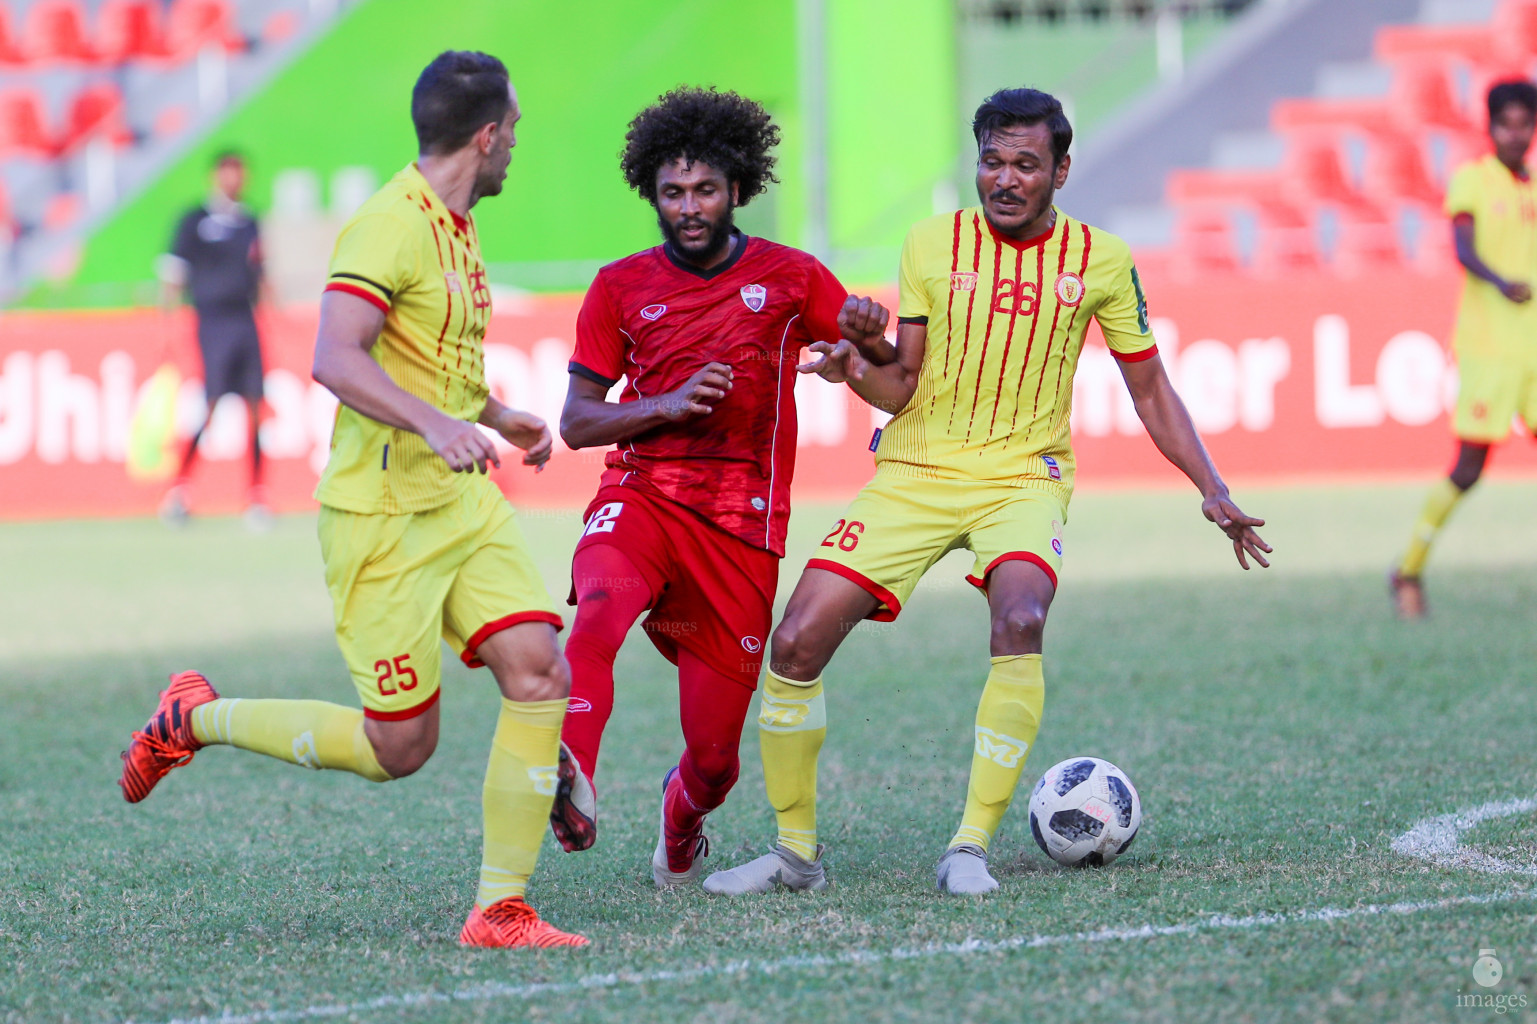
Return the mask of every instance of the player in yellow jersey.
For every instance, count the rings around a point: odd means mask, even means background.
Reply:
[[[909,232],[901,258],[898,340],[885,365],[871,365],[848,343],[812,345],[824,357],[806,365],[830,380],[846,380],[870,404],[896,413],[875,442],[877,473],[821,542],[774,633],[758,722],[767,791],[778,818],[778,841],[772,853],[706,879],[705,889],[722,895],[825,886],[815,815],[816,762],[825,731],[822,672],[847,633],[863,618],[895,619],[923,573],[950,550],[965,548],[975,555],[969,579],[987,600],[991,617],[991,664],[976,717],[974,751],[964,816],[936,870],[940,891],[968,895],[998,888],[986,867],[986,851],[1018,784],[1043,709],[1042,635],[1062,564],[1063,532],[1075,472],[1068,424],[1073,375],[1089,319],[1098,321],[1151,438],[1202,492],[1202,512],[1227,534],[1244,569],[1271,550],[1253,530],[1264,521],[1246,516],[1230,499],[1157,355],[1140,284],[1125,242],[1062,214],[1052,202],[1069,175],[1071,128],[1057,99],[1034,89],[998,91],[981,105],[972,124],[979,148],[976,183],[982,205],[922,221]]]
[[[470,667],[490,666],[502,696],[483,792],[484,842],[478,898],[459,939],[465,946],[547,946],[587,944],[545,923],[523,900],[558,784],[559,735],[569,690],[569,672],[555,640],[560,618],[530,559],[509,505],[484,473],[499,458],[481,423],[524,451],[523,463],[539,468],[550,457],[553,439],[543,420],[499,404],[486,389],[482,340],[492,307],[470,207],[503,188],[520,111],[504,65],[484,53],[449,51],[429,63],[413,89],[411,112],[420,155],[359,209],[337,240],[321,310],[313,376],[340,398],[330,459],[318,488],[320,538],[339,642],[363,705],[362,710],[318,701],[226,699],[198,672],[179,672],[123,758],[122,789],[129,802],[141,801],[163,776],[209,744],[228,744],[308,767],[346,770],[378,783],[410,775],[428,761],[438,741],[441,641],[446,639]]]
[[[1459,391],[1453,427],[1458,443],[1457,458],[1448,476],[1437,483],[1428,496],[1405,553],[1390,574],[1390,586],[1399,617],[1420,618],[1426,611],[1421,575],[1433,540],[1461,498],[1481,477],[1491,446],[1506,439],[1513,418],[1520,417],[1528,432],[1537,432],[1537,305],[1531,301],[1533,276],[1537,271],[1537,191],[1525,160],[1537,126],[1537,87],[1526,81],[1497,83],[1488,93],[1489,131],[1495,152],[1458,169],[1449,184],[1445,208],[1452,220],[1456,254],[1466,273],[1453,344],[1459,370]]]

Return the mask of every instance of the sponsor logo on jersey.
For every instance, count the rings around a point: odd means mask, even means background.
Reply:
[[[452,294],[462,294],[462,285],[458,273],[453,270],[444,271],[445,282],[447,291]]]
[[[1085,294],[1085,286],[1083,280],[1078,274],[1071,272],[1064,272],[1057,277],[1054,287],[1055,294],[1060,304],[1070,307],[1077,307]]]
[[[654,321],[661,317],[667,310],[666,304],[653,304],[644,308],[640,311],[640,315],[645,319],[649,321]]]
[[[1051,546],[1055,554],[1059,557],[1062,557],[1063,549],[1062,541],[1058,538],[1053,538],[1051,542]]]
[[[567,713],[588,712],[592,710],[592,705],[587,699],[579,698],[573,698],[568,701]]]
[[[766,301],[767,295],[767,290],[763,285],[755,283],[743,286],[740,290],[740,295],[744,303],[751,311],[756,313],[762,309]]]
[[[974,272],[952,272],[950,276],[951,291],[969,292],[975,289],[979,275]]]
[[[1019,766],[1030,746],[1026,741],[997,732],[982,726],[975,726],[975,753],[1005,768],[1013,768]]]
[[[757,653],[761,651],[763,646],[762,641],[758,638],[751,636],[745,636],[741,638],[740,642],[743,649],[750,653]]]
[[[1054,481],[1060,481],[1062,478],[1060,468],[1056,459],[1050,456],[1043,456],[1042,460],[1047,467],[1049,478]]]

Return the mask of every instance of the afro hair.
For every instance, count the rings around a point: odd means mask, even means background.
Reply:
[[[656,103],[640,112],[630,124],[620,164],[628,185],[655,207],[657,174],[664,165],[680,158],[688,162],[700,162],[718,170],[738,186],[738,205],[744,206],[778,179],[772,174],[776,158],[769,152],[780,141],[780,132],[763,106],[734,92],[682,87],[664,94]]]

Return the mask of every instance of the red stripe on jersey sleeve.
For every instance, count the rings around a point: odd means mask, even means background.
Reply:
[[[329,282],[322,291],[329,292],[340,292],[356,296],[368,302],[387,314],[391,307],[385,300],[361,287],[341,282]]]
[[[1111,353],[1119,362],[1130,363],[1144,361],[1158,355],[1156,343],[1147,349],[1125,354],[1111,348]]]

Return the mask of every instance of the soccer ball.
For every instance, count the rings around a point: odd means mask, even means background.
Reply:
[[[1030,828],[1037,843],[1050,858],[1066,866],[1097,866],[1109,864],[1130,846],[1140,827],[1142,813],[1139,795],[1124,771],[1100,758],[1085,756],[1066,759],[1047,770],[1032,790],[1029,806]]]

